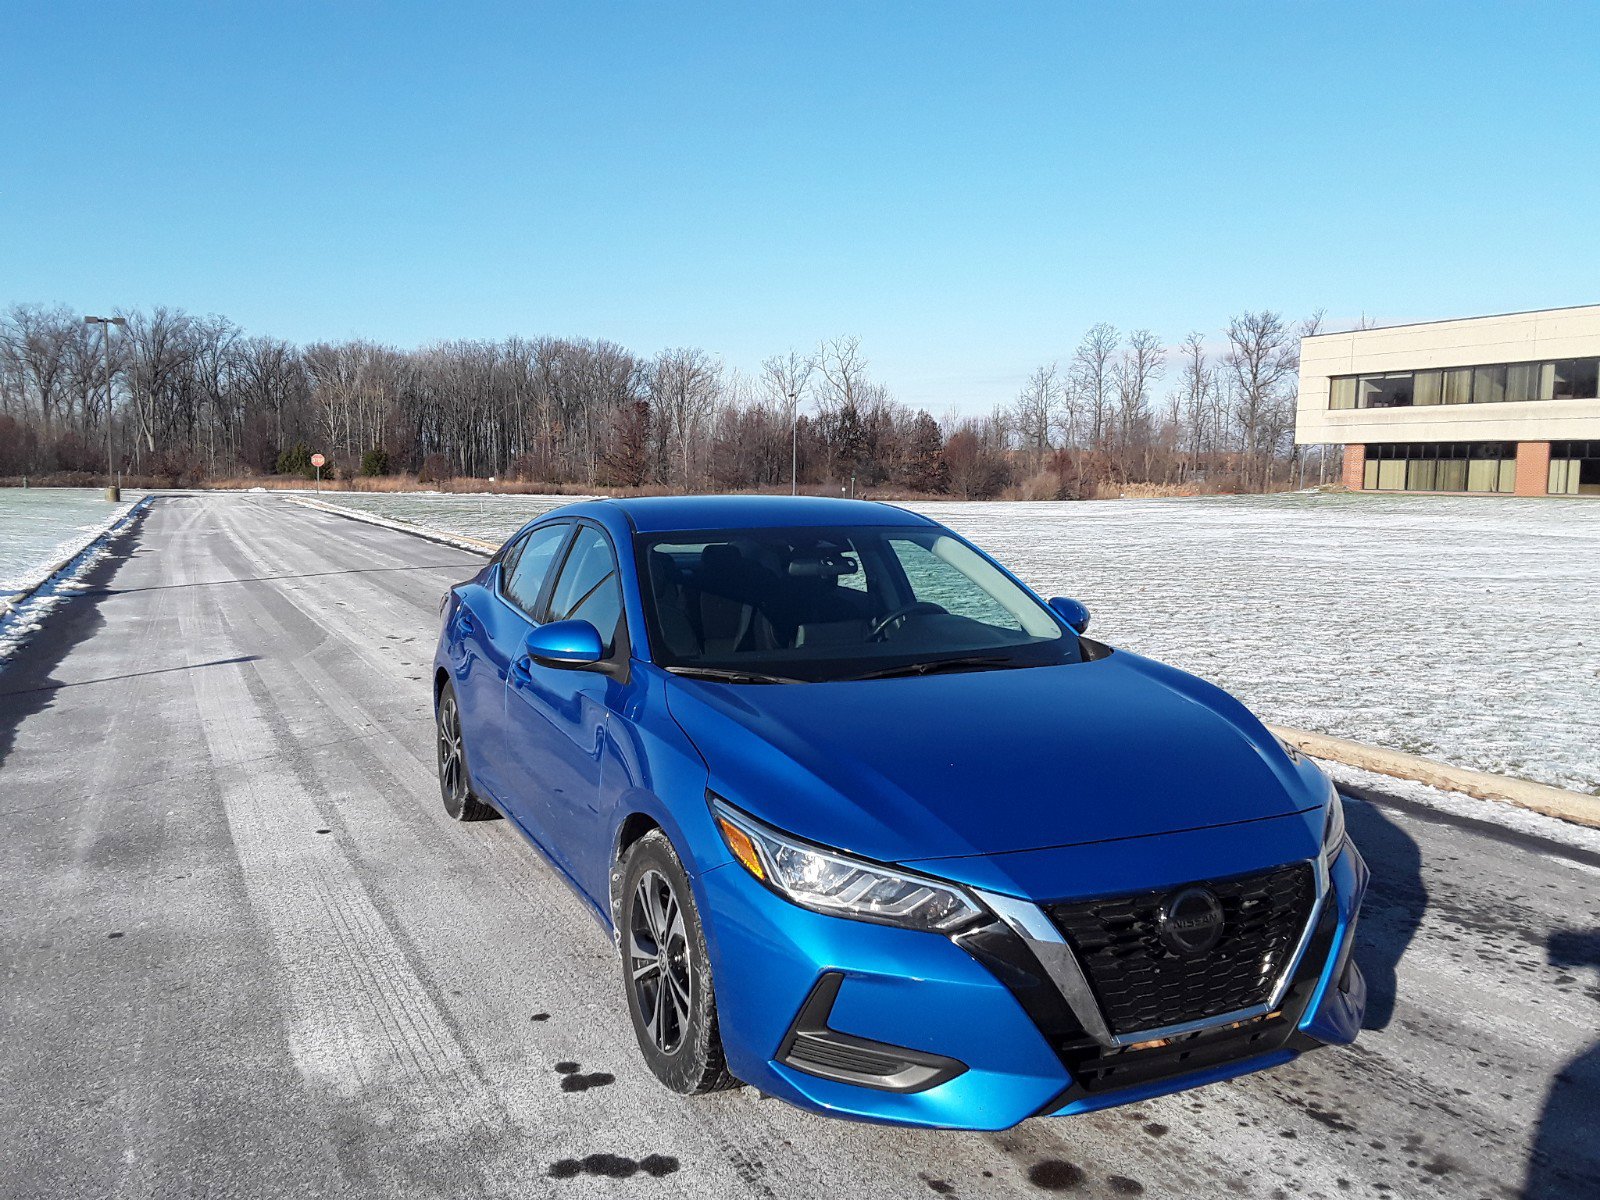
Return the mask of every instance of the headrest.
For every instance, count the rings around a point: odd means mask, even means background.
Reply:
[[[724,571],[736,568],[743,562],[743,556],[736,546],[726,543],[715,543],[704,546],[700,558],[702,568],[715,571],[720,570]]]

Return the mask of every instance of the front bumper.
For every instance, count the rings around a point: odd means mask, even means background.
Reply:
[[[1067,995],[1026,938],[1001,921],[951,938],[817,914],[790,904],[764,888],[735,863],[715,868],[696,879],[716,984],[722,1038],[730,1069],[748,1084],[807,1109],[846,1118],[929,1127],[998,1130],[1036,1115],[1077,1113],[1137,1101],[1275,1066],[1319,1045],[1353,1042],[1364,1014],[1365,986],[1349,954],[1368,869],[1348,841],[1328,868],[1325,891],[1299,962],[1277,1007],[1230,1028],[1183,1031],[1159,1046],[1108,1046],[1085,1029],[1081,999]]]

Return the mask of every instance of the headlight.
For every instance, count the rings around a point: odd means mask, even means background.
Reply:
[[[1337,854],[1344,841],[1346,834],[1346,827],[1342,801],[1337,791],[1330,783],[1328,804],[1323,835],[1323,854],[1330,859]]]
[[[753,876],[786,900],[820,913],[932,932],[949,932],[983,915],[983,910],[957,888],[935,880],[853,858],[779,833],[714,798],[712,805],[716,824],[734,857]]]

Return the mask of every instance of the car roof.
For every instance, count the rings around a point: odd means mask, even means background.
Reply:
[[[924,516],[885,503],[825,497],[749,495],[694,495],[603,499],[565,507],[548,515],[598,516],[604,511],[621,511],[639,533],[683,531],[798,527],[925,526],[937,524]]]

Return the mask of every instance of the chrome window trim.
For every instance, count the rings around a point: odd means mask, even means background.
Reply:
[[[1313,905],[1292,954],[1274,984],[1266,1003],[1212,1017],[1126,1034],[1112,1033],[1075,953],[1039,905],[1031,901],[973,888],[973,895],[1027,943],[1087,1033],[1099,1043],[1110,1048],[1122,1048],[1143,1042],[1188,1034],[1252,1019],[1274,1011],[1280,1004],[1308,948],[1330,889],[1327,857],[1320,854],[1311,861],[1316,889]]]

